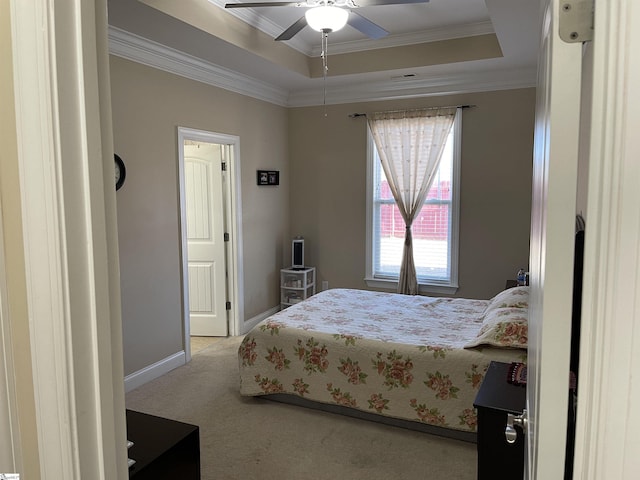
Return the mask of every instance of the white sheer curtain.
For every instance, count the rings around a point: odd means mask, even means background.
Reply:
[[[427,194],[431,186],[441,158],[445,143],[453,124],[456,111],[454,107],[438,109],[423,109],[388,112],[379,112],[368,116],[368,122],[393,196],[406,225],[405,240],[398,284],[398,293],[410,294],[414,295],[418,293],[418,285],[413,254],[411,226],[416,215],[420,212]]]

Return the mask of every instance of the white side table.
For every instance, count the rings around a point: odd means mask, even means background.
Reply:
[[[281,310],[300,302],[308,298],[316,293],[316,271],[315,267],[308,267],[297,269],[289,268],[281,269],[280,279],[281,299]]]

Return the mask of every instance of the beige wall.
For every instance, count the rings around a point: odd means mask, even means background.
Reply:
[[[459,289],[456,296],[472,298],[489,298],[504,288],[506,279],[513,279],[519,267],[528,267],[531,197],[531,184],[535,89],[522,89],[494,92],[330,106],[326,107],[327,116],[323,116],[323,107],[293,108],[289,115],[289,137],[291,165],[291,235],[305,236],[305,262],[317,267],[318,281],[328,280],[330,287],[367,288],[365,283],[366,161],[366,121],[365,117],[349,118],[349,114],[425,106],[471,104],[477,107],[464,110],[463,123],[460,220]]]
[[[127,163],[126,185],[117,192],[125,368],[126,376],[182,350],[183,346],[177,152],[177,126],[240,136],[245,314],[247,320],[279,304],[278,270],[289,263],[291,236],[302,235],[306,238],[306,263],[318,267],[318,281],[328,280],[331,287],[364,288],[365,258],[366,118],[348,118],[350,113],[433,105],[470,104],[478,105],[464,112],[461,203],[460,280],[459,297],[487,298],[499,291],[521,266],[527,268],[531,188],[531,164],[535,91],[529,89],[407,100],[328,106],[326,118],[321,107],[288,109],[199,83],[116,57],[110,57],[115,150]],[[256,187],[255,174],[256,169],[279,169],[280,187]]]
[[[289,163],[287,149],[287,109],[111,56],[110,61],[115,152],[123,158],[127,168],[126,183],[117,193],[125,368],[125,376],[183,350],[180,237],[179,224],[177,126],[239,136],[240,140],[245,319],[256,316],[279,303],[278,272],[283,263],[282,256],[289,233]],[[256,169],[280,169],[281,186],[276,187],[257,187]]]

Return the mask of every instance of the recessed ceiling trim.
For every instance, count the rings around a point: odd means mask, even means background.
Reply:
[[[377,40],[367,39],[331,44],[331,52],[336,53],[348,53],[389,47],[409,45],[413,44],[495,33],[492,21],[486,21],[462,25],[448,26],[430,29],[420,32],[392,35]],[[231,9],[225,9],[226,0],[208,0],[209,2],[253,27],[274,38],[282,33],[283,27],[260,15],[253,8]],[[316,57],[321,55],[321,48],[318,44],[310,46],[299,37],[295,37],[287,41],[287,45],[304,54]]]
[[[338,43],[330,43],[331,54],[351,53],[390,47],[402,46],[462,38],[495,33],[492,23],[488,21],[462,25],[450,26],[413,33],[392,35],[376,40],[362,40]],[[321,56],[321,47],[318,45],[312,48],[310,56],[317,57]]]
[[[268,35],[274,39],[280,35],[283,31],[283,27],[273,22],[269,19],[258,15],[257,10],[252,8],[230,9],[225,9],[225,4],[230,2],[224,0],[207,0],[212,4],[222,9],[227,13],[234,16],[244,22]],[[296,50],[307,55],[310,55],[309,45],[298,37],[294,37],[285,44]],[[301,10],[301,17],[304,13],[304,10]]]
[[[285,107],[317,106],[324,102],[318,88],[309,89],[293,92],[252,78],[196,58],[109,25],[109,52],[114,55],[174,74],[220,88]],[[339,104],[464,93],[534,87],[536,83],[536,67],[497,71],[444,75],[419,76],[402,82],[389,80],[363,83],[353,86],[331,85],[326,101],[327,104]]]
[[[120,29],[110,26],[108,27],[109,53],[139,63],[187,78],[281,106],[287,106],[288,96],[287,90],[213,64]]]

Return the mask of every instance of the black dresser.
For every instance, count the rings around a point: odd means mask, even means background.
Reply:
[[[200,480],[200,460],[199,427],[184,423],[134,411],[126,410],[127,428],[127,438],[134,444],[128,451],[128,457],[136,461],[129,469],[129,478],[136,480]]]

